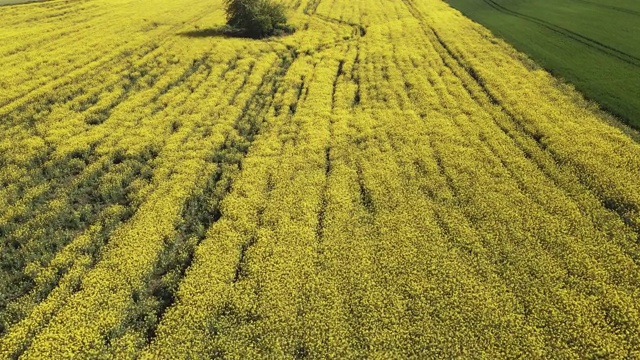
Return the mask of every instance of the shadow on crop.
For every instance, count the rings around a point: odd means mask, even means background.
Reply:
[[[190,31],[181,32],[176,34],[183,37],[192,38],[201,38],[216,37],[233,38],[242,37],[242,32],[236,29],[231,28],[226,26],[221,26],[219,27],[203,29],[198,29]]]

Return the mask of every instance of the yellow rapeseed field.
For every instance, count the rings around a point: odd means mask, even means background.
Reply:
[[[215,28],[225,23],[223,0],[55,0],[0,8],[0,358],[40,359],[321,358],[527,358],[640,358],[640,148],[633,131],[622,128],[568,86],[440,0],[283,0],[295,34],[258,41],[226,37]]]

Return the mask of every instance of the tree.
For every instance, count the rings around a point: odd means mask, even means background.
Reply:
[[[292,32],[293,29],[288,25],[284,6],[280,4],[273,3],[268,0],[226,0],[227,25],[239,32],[247,36],[254,38],[261,38],[269,36]]]

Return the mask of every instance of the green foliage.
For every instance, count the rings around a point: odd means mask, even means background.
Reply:
[[[279,35],[292,32],[293,28],[288,25],[283,4],[276,4],[266,0],[226,0],[227,25],[239,31],[243,35],[254,38],[262,38],[274,35]]]

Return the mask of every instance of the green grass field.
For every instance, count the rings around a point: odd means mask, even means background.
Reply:
[[[600,103],[602,107],[635,127],[640,127],[640,25],[640,1],[629,0],[447,0],[450,4],[475,21],[482,24],[529,55],[551,72],[571,82],[588,97]]]
[[[27,3],[36,2],[41,2],[44,0],[0,0],[0,6],[9,5],[14,5]]]

